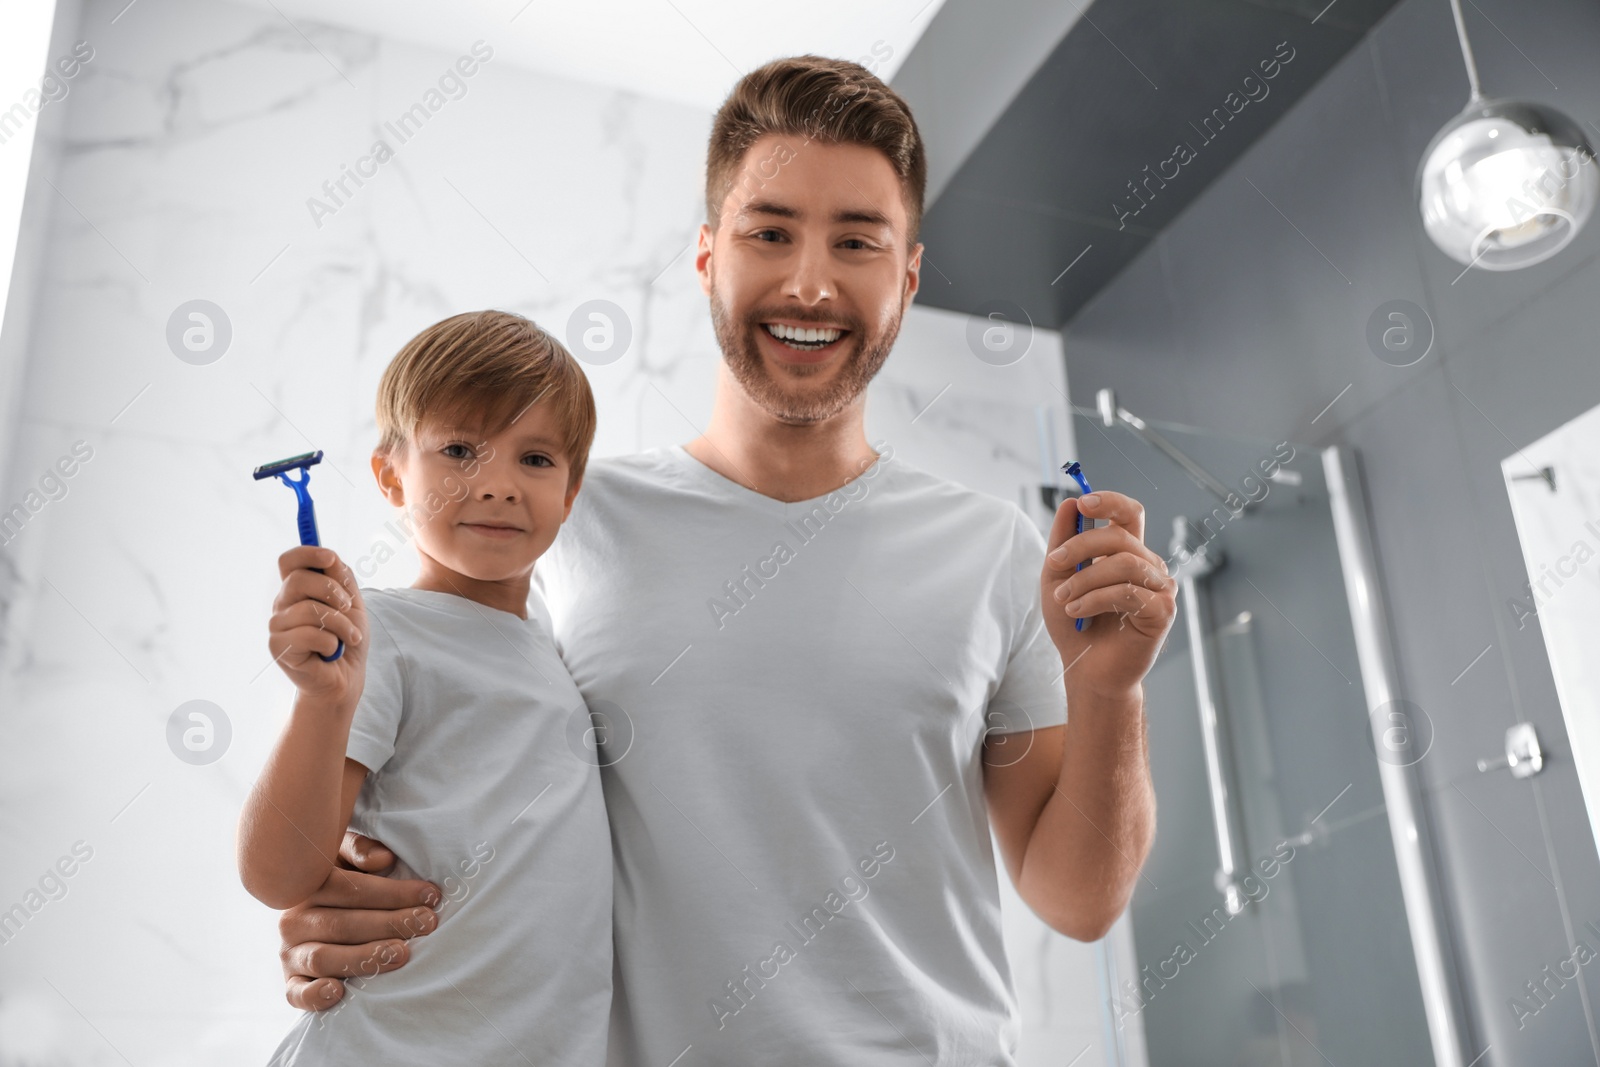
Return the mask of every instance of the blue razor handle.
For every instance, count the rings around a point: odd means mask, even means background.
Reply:
[[[321,449],[255,468],[252,476],[257,480],[275,476],[295,491],[298,501],[298,514],[297,521],[301,545],[320,546],[313,502],[307,487],[309,480],[309,467],[321,462],[323,455]],[[340,659],[344,651],[344,642],[338,638],[336,652],[330,656],[318,655],[324,662],[332,662]],[[288,472],[296,469],[302,473],[297,481],[289,477]],[[318,573],[325,573],[322,568],[311,568]]]
[[[1061,470],[1073,478],[1081,489],[1081,495],[1085,495],[1093,491],[1082,471],[1080,463],[1075,460],[1062,466]],[[1076,534],[1084,533],[1086,519],[1080,510],[1076,517]],[[1075,620],[1075,630],[1081,632],[1086,620],[1080,617]],[[1075,568],[1080,571],[1089,564],[1090,560],[1084,560]],[[1094,529],[1095,520],[1088,518],[1088,529]]]

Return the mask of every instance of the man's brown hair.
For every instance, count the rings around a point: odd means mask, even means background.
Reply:
[[[381,438],[376,450],[385,453],[400,451],[410,443],[424,418],[483,434],[484,439],[505,430],[535,402],[547,402],[552,406],[570,468],[569,488],[581,479],[596,429],[596,410],[590,386],[578,362],[561,343],[529,319],[506,311],[486,310],[453,315],[423,329],[404,346],[385,370],[377,390],[376,419]]]
[[[708,224],[716,230],[721,210],[749,147],[763,135],[776,134],[804,139],[793,150],[808,142],[871,146],[885,155],[899,178],[908,216],[907,245],[914,244],[920,229],[927,170],[926,158],[917,125],[905,100],[859,63],[808,55],[777,59],[743,76],[715,115],[708,146],[705,189]]]

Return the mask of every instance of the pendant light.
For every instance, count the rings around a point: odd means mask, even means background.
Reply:
[[[1585,224],[1600,196],[1600,167],[1580,125],[1555,109],[1523,101],[1484,99],[1458,0],[1450,0],[1472,94],[1464,110],[1441,129],[1425,150],[1417,175],[1419,205],[1426,234],[1447,255],[1466,266],[1498,271],[1519,269],[1548,259],[1570,243]]]

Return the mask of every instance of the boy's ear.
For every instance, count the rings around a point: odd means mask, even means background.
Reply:
[[[568,518],[577,494],[582,484],[582,475],[569,488],[565,497],[565,503],[563,517],[563,523]]]
[[[375,449],[371,458],[371,466],[381,491],[387,500],[394,506],[403,506],[405,503],[403,486],[399,479],[388,454]]]

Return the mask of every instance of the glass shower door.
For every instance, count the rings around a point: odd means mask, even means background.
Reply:
[[[1146,541],[1177,575],[1202,545],[1210,569],[1180,593],[1180,616],[1145,684],[1151,764],[1158,802],[1157,838],[1130,907],[1138,970],[1119,974],[1109,1008],[1115,1027],[1141,1026],[1151,1067],[1247,1067],[1312,1064],[1433,1063],[1320,455],[1307,445],[1239,439],[1167,424],[1154,427],[1237,496],[1231,506],[1198,485],[1134,432],[1079,414],[1075,428],[1080,457],[1094,485],[1134,495],[1146,505]],[[1195,667],[1200,655],[1215,715],[1208,722]],[[1193,599],[1200,648],[1184,622]]]

